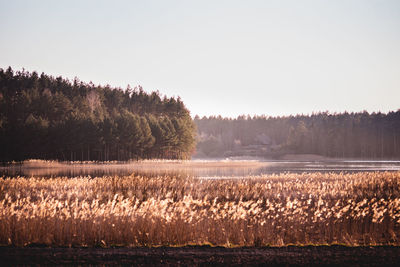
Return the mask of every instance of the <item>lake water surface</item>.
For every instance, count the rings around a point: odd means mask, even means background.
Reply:
[[[0,168],[0,176],[5,176],[14,177],[19,176],[50,177],[63,176],[68,177],[83,176],[100,177],[98,176],[126,175],[137,174],[149,176],[169,174],[198,177],[203,178],[238,178],[242,177],[284,173],[285,172],[299,173],[306,172],[351,172],[374,171],[400,171],[400,161],[379,161],[345,160],[341,161],[337,160],[333,161],[262,161],[258,160],[240,161],[228,160],[214,161],[194,160],[192,161],[153,161],[122,163],[105,163],[101,164],[91,163],[51,163],[31,161]]]

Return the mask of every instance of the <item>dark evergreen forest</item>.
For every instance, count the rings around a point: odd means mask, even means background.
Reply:
[[[384,159],[400,159],[400,110],[386,114],[362,112],[363,113],[351,113],[331,114],[327,112],[308,115],[303,115],[280,117],[254,116],[256,117],[243,116],[233,119],[218,117],[194,117],[198,130],[197,157],[257,156],[268,157],[279,157],[285,154],[315,154],[328,157],[341,158]]]
[[[10,67],[6,70],[0,69],[0,162],[19,161],[32,158],[42,159],[82,161],[90,161],[97,160],[102,161],[157,158],[182,159],[190,158],[195,146],[195,126],[189,112],[180,99],[163,97],[158,92],[146,93],[140,86],[133,89],[129,87],[124,90],[108,86],[96,86],[92,83],[84,83],[76,78],[72,81],[59,77],[55,77],[34,72],[19,71],[15,72]]]
[[[197,157],[218,157],[241,156],[279,157],[286,154],[315,154],[329,157],[375,159],[400,159],[400,110],[387,113],[349,113],[331,114],[327,112],[305,115],[279,117],[257,116],[243,116],[233,119],[213,116],[191,119],[190,113],[179,98],[168,98],[156,92],[147,93],[140,87],[123,89],[83,82],[76,78],[72,81],[64,78],[24,71],[14,71],[10,67],[6,70],[0,69],[0,162],[19,161],[32,158],[42,159],[82,161],[102,161],[157,158],[176,159],[189,159],[195,149],[197,125]]]

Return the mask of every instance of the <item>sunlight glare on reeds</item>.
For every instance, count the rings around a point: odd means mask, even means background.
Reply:
[[[400,172],[362,172],[353,174],[321,173],[285,174],[217,180],[210,180],[166,175],[157,177],[127,176],[56,178],[0,178],[0,245],[24,246],[34,244],[43,244],[51,246],[175,246],[208,244],[222,246],[280,246],[293,244],[400,245]]]

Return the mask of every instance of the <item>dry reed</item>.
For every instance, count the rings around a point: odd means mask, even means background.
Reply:
[[[209,244],[223,246],[273,246],[316,244],[375,245],[400,245],[400,172],[364,172],[351,174],[319,173],[285,174],[235,179],[212,180],[167,176],[147,178],[143,176],[54,178],[0,178],[0,245],[23,246],[34,244],[43,244],[51,246],[173,246]]]

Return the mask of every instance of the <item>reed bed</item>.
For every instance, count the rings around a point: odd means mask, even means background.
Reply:
[[[341,244],[353,246],[366,245],[400,245],[400,172],[364,172],[351,174],[323,173],[284,174],[238,179],[200,179],[177,176],[163,176],[155,177],[131,176],[58,178],[0,178],[0,244],[18,246],[37,244],[52,246],[100,246],[104,247],[117,246],[161,246],[210,245],[231,247],[238,246],[267,246]]]

